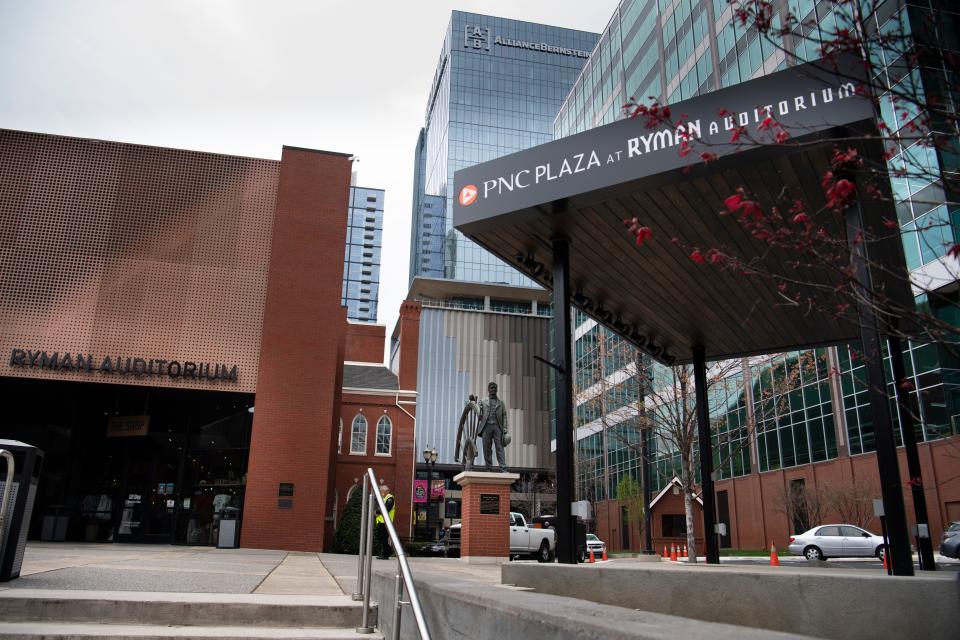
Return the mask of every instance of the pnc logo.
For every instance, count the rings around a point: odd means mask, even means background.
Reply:
[[[463,206],[469,206],[475,202],[478,196],[478,189],[476,185],[470,184],[462,188],[459,194],[459,203]]]

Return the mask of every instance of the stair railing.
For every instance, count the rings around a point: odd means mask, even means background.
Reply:
[[[352,596],[353,600],[363,600],[362,626],[355,629],[359,633],[371,633],[375,630],[369,623],[373,537],[376,516],[378,512],[383,515],[383,520],[396,555],[398,568],[395,578],[395,603],[393,615],[392,636],[394,640],[399,640],[402,610],[403,605],[411,605],[421,640],[431,640],[421,605],[414,583],[406,554],[379,490],[373,469],[369,467],[364,475],[358,570],[357,591]],[[409,601],[403,601],[403,591],[405,587],[409,596]]]

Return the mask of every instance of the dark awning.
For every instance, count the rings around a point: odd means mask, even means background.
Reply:
[[[455,181],[454,227],[546,287],[552,285],[552,239],[561,234],[570,240],[570,279],[575,305],[665,362],[691,360],[693,346],[703,345],[710,360],[849,341],[860,336],[856,323],[789,305],[771,283],[691,260],[690,248],[730,247],[743,256],[754,256],[769,271],[783,274],[791,257],[755,238],[733,220],[719,215],[725,198],[744,185],[769,209],[785,187],[815,207],[823,203],[820,177],[830,168],[831,140],[854,129],[867,136],[875,131],[871,102],[860,95],[857,84],[843,76],[804,65],[673,105],[671,119],[702,140],[691,157],[680,157],[676,125],[647,128],[642,118],[624,120],[456,172]],[[791,144],[749,145],[746,149],[730,143],[730,127],[744,123],[754,135],[768,111],[790,134]],[[902,249],[898,240],[870,247],[871,257],[902,265]],[[622,221],[637,216],[655,235],[639,249]],[[903,279],[887,283],[887,293],[905,301],[911,295]],[[832,286],[828,270],[805,273],[811,284]],[[843,217],[829,214],[817,221],[842,235]],[[694,160],[704,150],[717,155],[708,165]]]

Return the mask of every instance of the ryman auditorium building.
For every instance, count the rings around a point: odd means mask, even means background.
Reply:
[[[285,146],[280,161],[0,130],[0,391],[5,407],[0,436],[33,444],[46,452],[30,537],[52,540],[165,542],[195,545],[217,545],[221,521],[241,515],[241,546],[298,550],[328,549],[336,521],[353,484],[370,465],[398,496],[397,523],[410,523],[419,304],[404,302],[393,338],[399,345],[392,370],[383,366],[384,326],[348,322],[341,298],[352,162],[348,155]]]

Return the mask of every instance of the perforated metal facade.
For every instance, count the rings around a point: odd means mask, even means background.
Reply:
[[[279,167],[275,161],[13,131],[0,129],[0,344],[6,352],[0,363],[0,375],[253,392],[256,386]],[[54,352],[59,354],[56,368],[12,364],[13,349],[47,352],[49,365]],[[236,381],[184,376],[188,361],[198,366],[197,375],[209,363],[208,378],[225,365],[228,373],[237,365]],[[122,373],[130,357],[144,360],[137,373]],[[108,374],[99,370],[107,356],[121,369]],[[77,353],[93,361],[90,372],[78,367]],[[172,361],[180,363],[179,376],[168,375]]]

